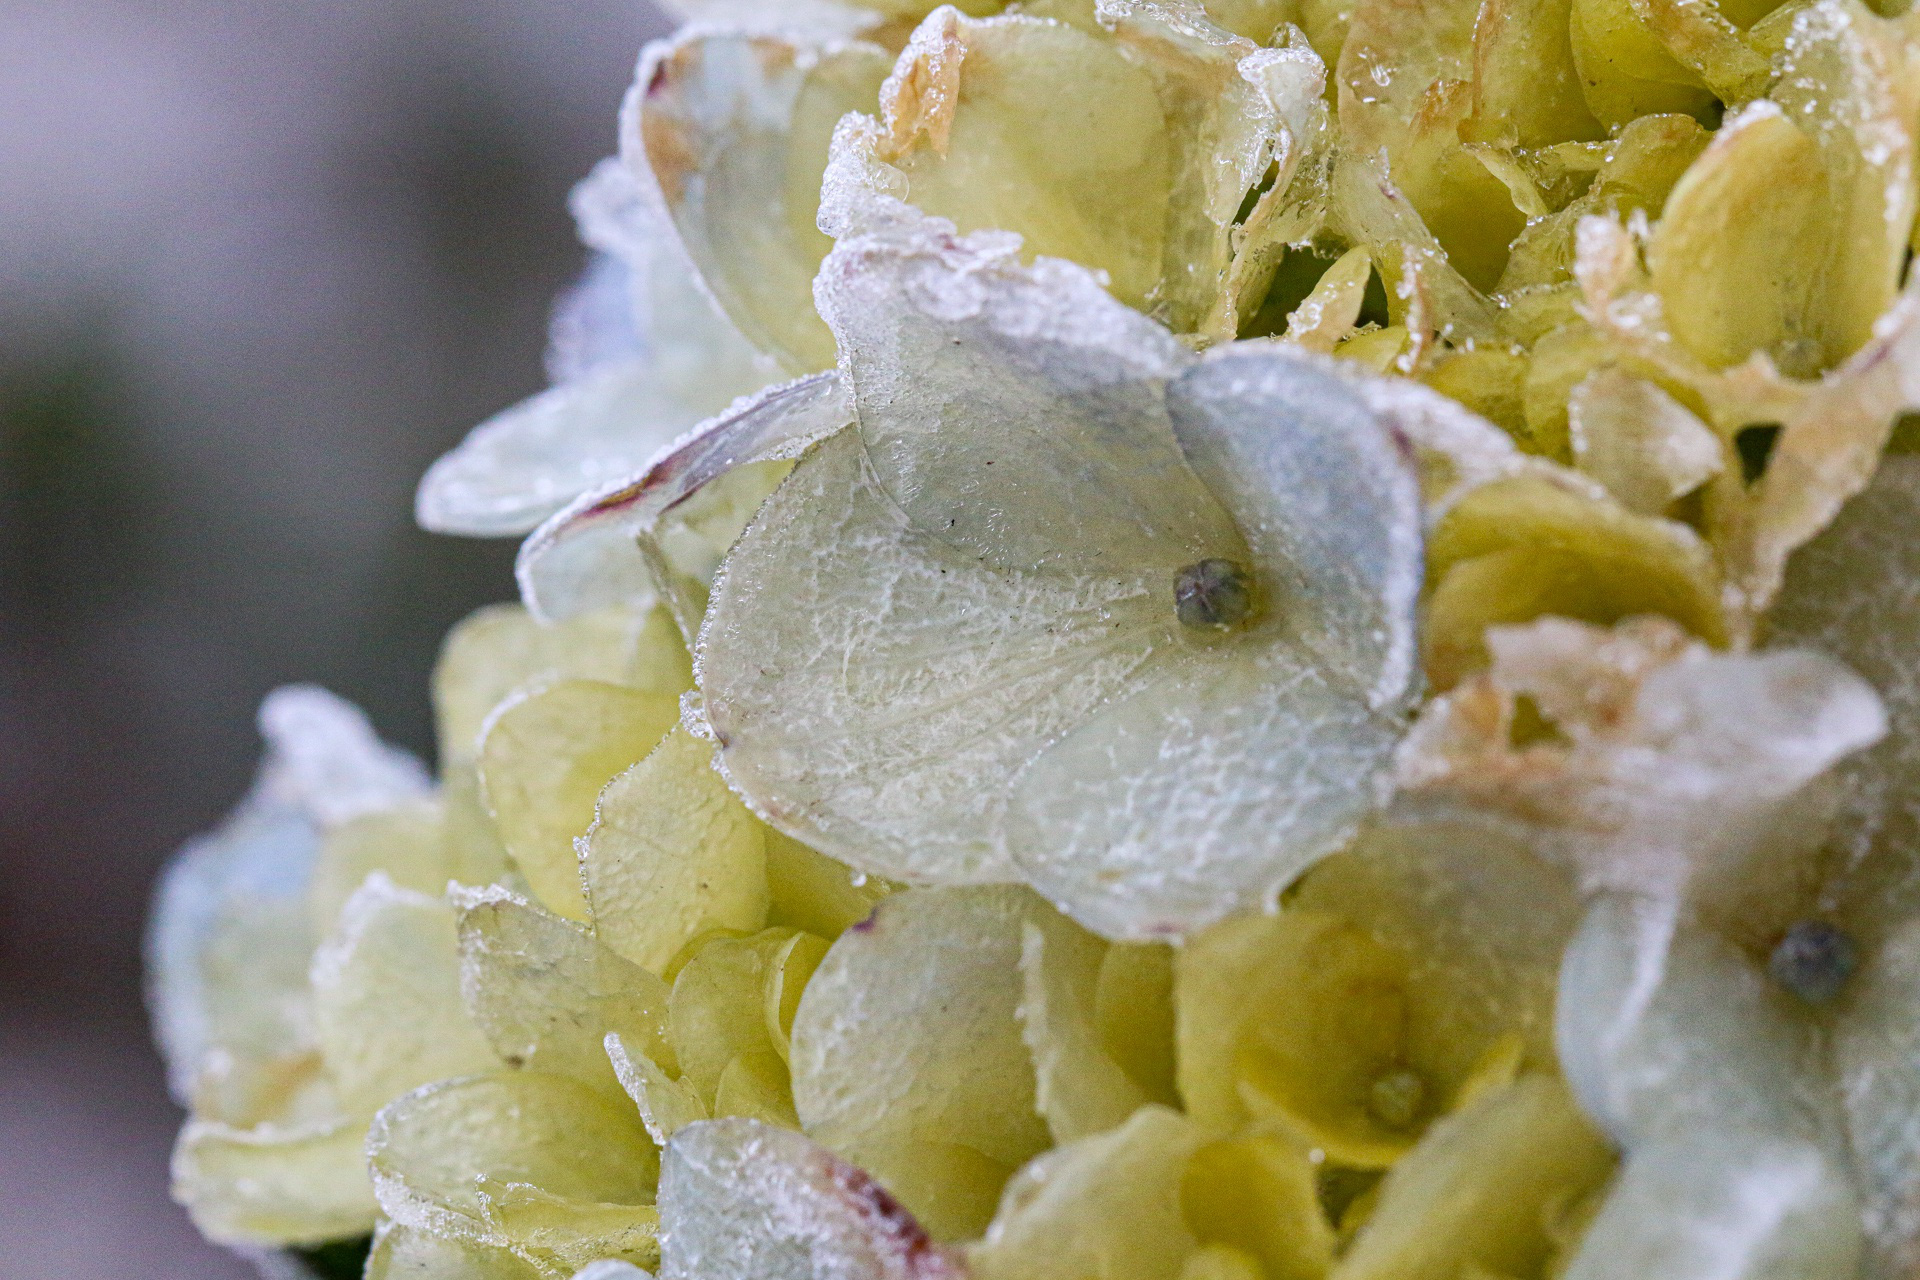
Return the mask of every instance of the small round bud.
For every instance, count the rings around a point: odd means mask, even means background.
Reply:
[[[1857,965],[1857,947],[1846,931],[1824,921],[1809,919],[1794,923],[1773,950],[1768,960],[1768,972],[1777,983],[1802,1000],[1812,1004],[1825,1003],[1840,994]]]
[[[1251,620],[1254,608],[1252,575],[1246,567],[1227,559],[1209,558],[1181,568],[1175,575],[1174,594],[1177,617],[1184,626],[1198,630],[1232,630]]]

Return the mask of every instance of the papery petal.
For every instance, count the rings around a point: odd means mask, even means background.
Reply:
[[[881,48],[859,43],[837,43],[817,48],[768,35],[739,35],[699,29],[684,38],[649,46],[622,121],[628,164],[656,186],[699,276],[743,335],[796,374],[833,366],[834,341],[811,309],[811,281],[832,243],[815,226],[821,181],[835,124],[849,111],[874,110],[892,60]]]
[[[852,421],[853,410],[841,378],[825,372],[773,387],[741,401],[724,413],[693,428],[636,475],[588,493],[551,517],[523,544],[515,566],[522,597],[534,617],[563,622],[616,603],[646,601],[663,591],[687,635],[697,632],[700,601],[688,600],[683,577],[711,578],[709,558],[724,553],[778,477],[764,478],[759,465],[789,460]],[[719,528],[683,529],[681,540],[704,545],[689,549],[674,540],[675,526],[685,526],[703,491],[717,483],[724,489],[738,489],[745,511]],[[689,550],[705,550],[700,563],[690,563]]]
[[[933,1243],[919,1223],[865,1173],[795,1133],[739,1118],[688,1125],[667,1148],[661,1174],[662,1280],[948,1280],[960,1280],[967,1272],[959,1259]]]
[[[416,520],[430,531],[490,536],[524,533],[580,495],[627,476],[686,429],[770,380],[753,351],[704,295],[665,214],[616,162],[606,161],[575,192],[574,205],[584,238],[621,258],[630,270],[641,350],[636,354],[599,363],[484,422],[427,470],[416,496]]]
[[[1049,1144],[1047,1127],[1035,1110],[1035,1073],[1016,1013],[1023,995],[1020,968],[1023,927],[1031,924],[1052,936],[1071,927],[1024,889],[1003,887],[912,890],[884,899],[869,922],[842,935],[827,955],[801,999],[792,1034],[793,1095],[807,1134],[871,1171],[940,1238],[965,1238],[985,1226],[1003,1182],[1019,1164]]]

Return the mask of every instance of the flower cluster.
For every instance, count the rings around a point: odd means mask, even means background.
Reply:
[[[368,1280],[616,1280],[647,1267],[672,1280],[1895,1280],[1920,1267],[1920,586],[1920,470],[1901,424],[1920,404],[1920,284],[1905,280],[1915,228],[1920,22],[1844,0],[1029,0],[675,0],[690,25],[645,51],[612,158],[575,193],[594,265],[555,314],[551,389],[479,427],[422,480],[420,522],[451,534],[522,534],[519,605],[483,610],[453,630],[436,667],[437,779],[319,689],[282,689],[261,710],[269,752],[252,796],[163,882],[150,943],[156,1021],[188,1119],[174,1158],[175,1191],[208,1236],[256,1252],[372,1236]]]

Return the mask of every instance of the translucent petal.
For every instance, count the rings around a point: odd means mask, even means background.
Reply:
[[[1019,1012],[1036,1077],[1036,1103],[1057,1144],[1115,1128],[1148,1100],[1146,1094],[1104,1050],[1095,1020],[1096,993],[1106,946],[1088,933],[1057,929],[1051,945],[1044,931],[1031,924],[1024,926],[1021,960],[1023,991]]]
[[[380,1208],[397,1223],[445,1235],[499,1245],[511,1243],[488,1219],[485,1185],[519,1183],[582,1205],[646,1205],[652,1202],[657,1166],[656,1152],[632,1107],[566,1077],[528,1071],[513,1071],[437,1083],[398,1099],[377,1115],[367,1140],[367,1155]]]
[[[1709,1128],[1672,1134],[1632,1155],[1566,1274],[1566,1280],[1629,1280],[1649,1276],[1757,1280],[1856,1275],[1860,1264],[1859,1206],[1842,1170],[1816,1146],[1733,1128]]]
[[[1529,1075],[1458,1113],[1438,1121],[1419,1145],[1389,1171],[1380,1187],[1378,1203],[1332,1274],[1340,1280],[1451,1280],[1477,1267],[1496,1275],[1539,1275],[1555,1244],[1548,1230],[1551,1213],[1604,1184],[1615,1163],[1614,1152],[1581,1114],[1562,1084],[1548,1075]]]
[[[485,1036],[469,1017],[460,997],[460,960],[453,909],[441,900],[399,888],[377,872],[346,902],[337,931],[315,953],[312,971],[315,1029],[328,1069],[349,1115],[365,1116],[410,1090],[433,1081],[488,1070],[499,1062]]]
[[[800,932],[787,939],[773,954],[768,966],[764,988],[764,1015],[769,1036],[776,1052],[783,1063],[790,1062],[791,1034],[801,997],[830,947],[829,941],[811,933]]]
[[[878,181],[915,207],[968,233],[995,230],[1020,236],[1030,253],[1065,258],[1106,274],[1113,296],[1134,307],[1151,303],[1162,280],[1171,171],[1166,120],[1152,76],[1124,56],[1110,39],[1068,25],[1018,16],[973,21],[952,10],[934,14],[918,28],[880,94],[881,129],[840,133],[839,143],[859,145],[879,172]],[[821,224],[842,234],[831,207]]]
[[[685,632],[697,631],[699,601],[690,600],[685,578],[711,579],[712,569],[705,561],[726,551],[770,487],[761,472],[851,422],[853,412],[840,376],[826,372],[769,388],[693,428],[636,475],[587,493],[546,521],[522,546],[515,569],[523,599],[534,616],[565,621],[613,602],[646,600],[663,590]],[[686,516],[713,488],[748,500],[738,522],[724,521],[723,527],[688,529]],[[688,564],[687,543],[703,553],[700,564]]]
[[[1155,1106],[1143,1108],[1119,1128],[1063,1146],[1034,1159],[1009,1183],[985,1239],[968,1252],[970,1270],[982,1280],[1047,1280],[1065,1274],[1105,1280],[1177,1280],[1186,1257],[1197,1246],[1181,1209],[1181,1180],[1187,1161],[1202,1140],[1198,1130],[1177,1112]]]
[[[1609,888],[1667,898],[1684,895],[1731,934],[1757,944],[1804,913],[1821,868],[1806,857],[1828,815],[1830,790],[1815,783],[1834,762],[1880,738],[1886,719],[1870,687],[1835,661],[1804,649],[1738,656],[1715,655],[1658,619],[1633,620],[1608,631],[1550,618],[1526,627],[1491,630],[1494,669],[1430,704],[1402,746],[1398,782],[1412,792],[1520,820],[1539,849],[1571,869],[1584,890]],[[1515,702],[1523,696],[1556,732],[1515,746]]]
[[[1232,1246],[1254,1260],[1260,1274],[1276,1280],[1320,1280],[1332,1264],[1335,1242],[1333,1227],[1327,1220],[1318,1193],[1317,1168],[1305,1147],[1277,1135],[1263,1133],[1210,1142],[1194,1151],[1182,1178],[1181,1199],[1186,1223],[1203,1244]]]
[[[1697,926],[1676,920],[1672,906],[1605,894],[1595,902],[1563,961],[1557,1037],[1562,1065],[1585,1110],[1620,1144],[1631,1151],[1676,1132],[1738,1129],[1811,1140],[1833,1132],[1837,1118],[1819,1071],[1816,1032],[1744,953]]]
[[[659,1217],[652,1205],[584,1202],[561,1197],[524,1182],[488,1180],[482,1184],[483,1207],[490,1236],[507,1241],[515,1254],[532,1262],[547,1276],[568,1277],[595,1260],[615,1260],[652,1267],[659,1262]]]
[[[773,497],[739,544],[715,590],[698,651],[704,704],[729,781],[770,823],[863,870],[904,880],[1007,880],[1017,874],[996,840],[1005,782],[1038,750],[1112,695],[1133,687],[1133,673],[1176,624],[1155,598],[1166,588],[1159,580],[987,573],[971,557],[909,526],[865,468],[858,438],[848,432],[817,447]]]
[[[625,1091],[637,1106],[647,1130],[655,1144],[664,1150],[672,1136],[687,1124],[709,1119],[708,1108],[688,1084],[674,1079],[647,1054],[629,1046],[616,1034],[609,1033],[605,1045],[605,1051]]]
[[[984,1228],[1003,1181],[1020,1163],[1048,1145],[1047,1127],[1035,1109],[1035,1076],[1016,1012],[1023,994],[1020,967],[1023,926],[1033,924],[1051,938],[1070,928],[1032,894],[1012,887],[909,890],[883,900],[869,922],[842,935],[822,962],[800,1003],[791,1038],[796,1109],[808,1134],[868,1169],[925,1222],[938,1239],[961,1238]]]
[[[766,844],[767,872],[770,900],[769,922],[800,929],[829,940],[869,915],[877,903],[900,886],[878,877],[864,875],[778,832],[768,831]]]
[[[738,1054],[721,1072],[715,1090],[713,1113],[715,1117],[741,1117],[795,1130],[800,1128],[792,1100],[787,1070],[781,1059],[764,1052]]]
[[[388,1222],[376,1234],[365,1272],[366,1280],[539,1280],[540,1272],[511,1252]]]
[[[818,291],[821,310],[839,340],[858,409],[858,427],[878,479],[915,527],[1002,570],[1052,568],[1071,573],[1166,573],[1210,555],[1233,556],[1240,541],[1225,513],[1189,471],[1169,430],[1161,387],[1188,359],[1170,332],[1110,299],[1089,271],[1048,258],[1024,267],[1006,236],[981,235],[957,241],[936,222],[924,220],[892,235],[845,240],[824,265]]]
[[[480,748],[479,771],[484,796],[505,847],[544,905],[567,918],[585,920],[586,908],[574,842],[593,822],[598,796],[610,780],[645,757],[679,720],[677,696],[589,680],[567,679],[527,693],[498,708],[489,719]]]
[[[667,215],[618,163],[607,160],[575,191],[574,210],[586,239],[625,261],[634,278],[634,300],[643,349],[639,355],[601,365],[504,411],[480,425],[426,472],[416,497],[416,519],[431,531],[494,536],[525,533],[581,494],[628,475],[683,431],[769,381],[752,350],[706,297],[679,247]]]
[[[1663,514],[1671,504],[1724,469],[1721,442],[1705,424],[1655,384],[1608,369],[1592,373],[1574,388],[1568,408],[1572,455],[1577,468],[1602,483],[1629,510],[1648,515]]]
[[[734,35],[708,30],[650,47],[629,102],[626,126],[628,161],[656,183],[684,246],[708,288],[744,335],[796,374],[832,367],[835,343],[812,310],[811,281],[832,243],[813,225],[833,127],[848,111],[873,111],[892,61],[882,49],[861,43],[835,43],[815,49],[768,35]]]
[[[677,696],[691,685],[689,660],[668,613],[662,609],[609,607],[546,626],[519,605],[494,605],[482,608],[455,625],[443,642],[433,673],[432,692],[443,773],[453,762],[470,761],[478,754],[482,730],[494,709],[516,690],[566,679],[588,679]]]
[[[1869,1246],[1879,1274],[1897,1275],[1920,1261],[1920,1085],[1920,959],[1920,919],[1909,919],[1889,935],[1862,963],[1833,1031],[1833,1062],[1847,1121],[1857,1183],[1862,1195]]]
[[[259,1245],[313,1244],[363,1234],[372,1226],[376,1211],[364,1164],[365,1123],[358,1120],[339,1120],[298,1127],[266,1125],[245,1129],[205,1120],[190,1120],[181,1132],[172,1157],[172,1195],[187,1209],[198,1229],[210,1239],[226,1244]]]
[[[669,989],[659,978],[624,959],[580,928],[500,889],[464,893],[458,897],[462,992],[466,1005],[494,1048],[509,1065],[566,1075],[614,1093],[620,1088],[603,1046],[607,1035],[618,1034],[648,1056],[672,1060],[665,1039]]]
[[[966,1273],[958,1259],[933,1243],[913,1217],[863,1172],[796,1133],[737,1118],[688,1126],[667,1149],[661,1170],[662,1280],[938,1280],[960,1280]]]
[[[750,938],[716,937],[704,944],[674,978],[668,1012],[668,1032],[684,1082],[711,1109],[722,1073],[742,1054],[758,1054],[779,1062],[765,1012],[770,972],[790,936],[786,930],[766,930]]]
[[[1109,947],[1102,962],[1095,991],[1094,1015],[1101,1045],[1151,1100],[1177,1106],[1174,1063],[1173,948],[1163,944],[1118,943]]]

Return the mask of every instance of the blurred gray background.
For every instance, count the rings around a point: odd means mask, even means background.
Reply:
[[[175,845],[218,819],[245,787],[257,753],[252,708],[271,686],[312,678],[362,703],[388,736],[424,752],[429,739],[425,680],[440,633],[475,604],[511,595],[510,545],[427,538],[409,522],[414,477],[473,423],[539,385],[548,302],[584,262],[563,205],[567,188],[615,144],[615,112],[641,42],[665,27],[644,0],[0,0],[0,1276],[10,1280],[242,1277],[248,1270],[200,1240],[166,1195],[165,1158],[179,1117],[166,1098],[140,1006],[138,944],[152,876]]]

